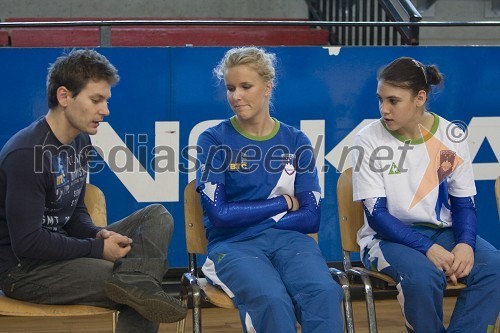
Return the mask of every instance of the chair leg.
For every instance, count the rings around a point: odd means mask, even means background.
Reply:
[[[362,274],[361,276],[365,289],[366,304],[367,312],[369,327],[369,332],[372,333],[377,333],[377,326],[375,306],[374,301],[372,288],[370,279],[368,275]]]
[[[200,333],[202,332],[201,321],[201,290],[197,284],[193,285],[192,285],[193,313],[193,333]]]
[[[115,312],[112,313],[112,333],[115,333],[116,331],[117,314],[116,310]]]
[[[193,307],[192,311],[193,329],[194,333],[202,333],[201,320],[201,290],[198,284],[197,277],[189,273],[185,273],[181,280],[183,286],[189,285],[191,289],[192,295],[192,303]]]
[[[354,322],[352,304],[350,291],[349,286],[349,281],[346,274],[344,272],[334,268],[330,268],[330,273],[331,271],[332,276],[336,277],[343,290],[344,296],[344,303],[345,323],[345,327],[346,333],[354,333]]]
[[[183,319],[182,320],[177,322],[177,328],[176,332],[179,333],[184,333],[185,331],[185,318]]]
[[[183,275],[181,278],[180,300],[183,305],[187,307],[188,299],[188,288],[189,282],[185,276]],[[184,333],[185,331],[185,318],[178,322],[177,323],[177,333]]]

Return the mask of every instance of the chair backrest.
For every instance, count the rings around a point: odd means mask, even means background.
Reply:
[[[497,206],[497,208],[499,216],[499,221],[500,219],[500,176],[496,179],[495,184],[495,191]]]
[[[203,221],[203,214],[200,196],[196,189],[196,180],[192,180],[185,188],[184,193],[184,205],[185,223],[186,241],[187,253],[206,254],[206,250],[208,242],[206,236]]]
[[[206,249],[208,243],[203,222],[203,213],[201,203],[200,195],[196,190],[196,180],[192,180],[185,188],[184,193],[184,206],[185,224],[186,242],[187,252],[197,254],[206,254]],[[313,234],[309,234],[317,243],[318,239],[317,233]]]
[[[337,185],[337,190],[338,212],[341,237],[342,248],[344,251],[355,252],[359,252],[360,250],[357,240],[357,231],[363,226],[364,220],[364,215],[362,203],[353,201],[352,174],[352,167],[343,171],[338,180]]]
[[[103,193],[97,186],[90,184],[86,184],[86,189],[84,201],[90,216],[95,225],[102,227],[107,227],[107,219],[106,204],[105,197]]]

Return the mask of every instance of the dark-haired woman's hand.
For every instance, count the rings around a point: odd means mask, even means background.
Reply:
[[[457,278],[454,273],[456,272],[452,268],[454,260],[454,255],[441,246],[437,244],[433,244],[429,249],[426,254],[426,255],[436,267],[444,272],[447,277],[453,284],[457,284]]]
[[[451,268],[454,272],[456,279],[468,276],[474,264],[474,252],[471,246],[465,243],[458,243],[452,251],[452,253],[454,256],[454,260],[453,264]]]

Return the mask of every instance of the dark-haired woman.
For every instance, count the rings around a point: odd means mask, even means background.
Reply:
[[[357,134],[354,163],[357,167],[353,175],[354,199],[362,201],[365,212],[365,224],[358,234],[362,261],[367,268],[390,275],[397,282],[398,296],[408,331],[420,333],[441,332],[487,332],[489,325],[493,325],[500,310],[500,252],[487,242],[476,235],[476,215],[473,197],[476,193],[472,165],[466,140],[457,140],[460,129],[452,123],[426,109],[426,103],[433,86],[440,84],[443,78],[437,67],[433,65],[427,66],[411,58],[403,57],[393,61],[379,72],[377,91],[381,119],[367,126]],[[443,326],[443,297],[448,281],[454,283],[459,280],[468,286],[459,295],[448,329]]]

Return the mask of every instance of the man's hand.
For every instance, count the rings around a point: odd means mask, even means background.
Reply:
[[[108,237],[104,239],[104,243],[103,258],[106,260],[113,262],[119,259],[125,257],[129,253],[131,249],[132,239],[115,233],[115,234]]]
[[[433,244],[429,249],[426,254],[427,258],[439,269],[445,272],[445,274],[450,281],[454,284],[458,283],[457,282],[457,278],[455,274],[455,270],[452,268],[454,261],[454,254],[448,251],[441,246],[437,244]]]
[[[103,228],[97,233],[95,238],[100,239],[106,239],[113,235],[119,235],[119,236],[121,235],[113,231],[109,231],[109,230]]]
[[[451,269],[456,277],[460,278],[468,276],[473,267],[474,261],[474,252],[471,246],[465,243],[458,243],[451,252],[454,256],[454,260]]]

